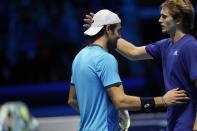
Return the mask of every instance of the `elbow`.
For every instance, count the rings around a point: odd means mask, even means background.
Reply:
[[[118,110],[122,110],[123,109],[121,105],[115,105],[115,109]]]
[[[123,104],[122,105],[123,101],[120,99],[114,101],[114,105],[116,110],[120,110],[124,109]]]

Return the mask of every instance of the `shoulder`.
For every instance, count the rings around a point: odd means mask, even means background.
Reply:
[[[112,68],[117,66],[118,64],[118,63],[115,57],[112,55],[108,53],[105,53],[102,55],[98,58],[97,57],[96,67],[99,68],[103,67],[108,68]]]
[[[185,56],[187,57],[185,58],[192,57],[197,57],[197,40],[193,38],[191,39],[184,43],[184,44],[181,49],[182,54]]]
[[[156,50],[160,51],[164,49],[166,49],[166,47],[168,47],[170,43],[171,40],[168,38],[167,39],[163,39],[155,42],[147,45],[146,48],[148,48],[150,50]]]
[[[166,39],[162,39],[158,41],[156,42],[158,43],[169,43],[171,41],[170,38],[164,38]]]
[[[187,49],[191,49],[192,50],[197,49],[197,40],[193,37],[191,37],[190,40],[187,40],[189,41],[184,44],[184,50]]]
[[[108,53],[104,53],[102,56],[103,59],[110,60],[116,60],[116,59],[112,54]]]
[[[156,45],[160,45],[165,43],[169,43],[170,41],[170,39],[169,38],[163,39],[162,39],[153,43],[150,44]]]
[[[150,48],[157,48],[161,49],[167,47],[170,43],[171,42],[170,38],[165,38],[167,39],[162,39],[153,43],[146,45]]]
[[[106,63],[107,61],[107,63],[112,62],[116,62],[116,59],[112,54],[108,53],[102,53],[104,54],[100,55],[99,59],[100,63],[101,61]]]
[[[82,55],[86,54],[86,50],[85,52],[86,48],[87,47],[85,47],[81,49],[76,55],[73,60],[72,66],[73,65],[79,61],[81,60]]]

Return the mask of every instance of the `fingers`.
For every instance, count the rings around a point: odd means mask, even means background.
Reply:
[[[179,101],[173,104],[176,104],[174,105],[186,104],[189,102],[185,102]]]
[[[176,95],[174,96],[179,97],[187,97],[188,96],[186,92],[187,91],[181,90],[177,91],[175,91]]]
[[[174,92],[181,93],[186,93],[186,91],[184,90],[179,90]]]
[[[187,94],[183,93],[179,93],[174,96],[178,97],[187,97]]]
[[[87,28],[91,27],[89,26],[93,23],[93,19],[92,21],[94,15],[93,11],[92,13],[91,11],[89,15],[85,15],[85,18],[82,20],[86,23],[82,26],[84,27]]]
[[[92,16],[92,15],[85,15],[86,19],[91,19],[91,21],[93,17]]]
[[[83,25],[83,27],[88,28],[89,28],[92,22],[92,20],[88,19],[84,19],[84,22],[87,23]]]
[[[189,102],[190,98],[188,97],[176,97],[176,100],[173,102],[171,103],[176,105],[179,104],[187,104]]]
[[[92,19],[83,19],[84,21],[85,22],[89,24],[91,24],[93,22]]]
[[[94,13],[92,12],[90,12],[91,17],[95,16],[94,15]]]
[[[173,89],[172,90],[172,91],[176,91],[180,88],[175,88]]]
[[[91,26],[88,24],[84,24],[83,27],[88,28]]]
[[[84,23],[85,22],[86,22],[90,24],[93,22],[93,17],[90,15],[85,15]]]
[[[190,98],[188,97],[177,97],[176,100],[184,100],[182,101],[186,100],[190,100]]]
[[[177,94],[183,94],[187,95],[185,90],[177,90],[178,88],[174,89],[172,89],[171,92],[173,92]]]

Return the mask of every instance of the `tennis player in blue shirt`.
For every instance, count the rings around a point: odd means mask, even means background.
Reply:
[[[95,14],[93,18],[93,22],[88,30],[84,32],[84,34],[90,36],[93,41],[87,46],[80,51],[75,58],[72,65],[72,71],[71,84],[68,103],[74,108],[80,112],[80,126],[79,131],[115,131],[119,130],[119,120],[118,111],[121,112],[125,110],[138,110],[140,109],[147,110],[151,109],[155,107],[162,106],[178,104],[183,104],[182,100],[187,100],[189,99],[183,90],[178,91],[177,89],[173,89],[169,91],[163,96],[152,98],[145,98],[134,96],[130,96],[125,94],[121,82],[118,71],[118,64],[114,56],[108,53],[108,51],[113,43],[114,42],[110,42],[116,37],[120,37],[121,21],[118,15],[108,10],[101,10]]]
[[[154,59],[161,62],[163,70],[163,74],[165,85],[166,91],[173,89],[174,87],[178,87],[181,89],[186,90],[190,98],[190,102],[185,105],[177,105],[169,106],[167,110],[167,118],[168,122],[167,131],[197,131],[197,69],[197,43],[196,39],[189,34],[189,30],[192,29],[195,15],[194,8],[189,0],[166,0],[161,6],[160,17],[159,22],[162,28],[162,32],[170,35],[170,38],[164,39],[148,45],[146,46],[137,47],[133,44],[123,39],[117,39],[117,51],[132,60]],[[91,23],[91,18],[92,14],[86,16],[85,23]]]

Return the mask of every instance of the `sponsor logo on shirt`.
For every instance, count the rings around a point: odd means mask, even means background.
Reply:
[[[178,50],[174,51],[173,55],[177,55],[176,56],[178,55],[178,51],[176,51]]]

